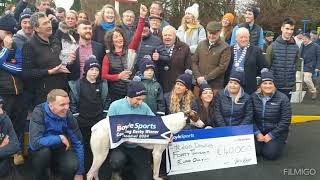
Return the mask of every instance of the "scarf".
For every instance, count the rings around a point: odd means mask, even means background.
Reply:
[[[198,23],[196,24],[186,24],[187,29],[186,30],[187,37],[190,38],[192,35],[193,30],[198,29],[200,26]]]
[[[115,21],[111,22],[113,23],[102,22],[100,26],[101,26],[101,27],[104,31],[108,31],[114,28],[115,26]]]

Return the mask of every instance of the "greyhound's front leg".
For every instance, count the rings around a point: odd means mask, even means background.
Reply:
[[[163,180],[163,178],[160,178],[159,175],[160,167],[162,158],[162,154],[165,149],[166,149],[167,145],[165,145],[155,144],[154,147],[152,154],[153,156],[153,176],[154,180]]]

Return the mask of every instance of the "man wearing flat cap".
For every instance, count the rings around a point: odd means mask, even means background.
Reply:
[[[231,55],[230,46],[229,48],[228,44],[220,40],[221,23],[213,21],[209,22],[206,28],[207,32],[207,39],[200,42],[192,58],[192,70],[198,85],[200,85],[203,80],[206,80],[212,89],[219,90],[223,88],[224,75],[229,63]]]
[[[150,30],[152,34],[161,38],[162,34],[161,33],[162,29],[161,28],[161,23],[163,19],[161,16],[150,16],[149,18],[150,26]]]
[[[270,31],[266,31],[265,33],[264,44],[263,52],[266,52],[267,47],[273,42],[274,38],[274,32]]]

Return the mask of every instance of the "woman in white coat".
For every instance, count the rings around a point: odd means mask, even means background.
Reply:
[[[177,36],[179,40],[189,45],[192,55],[195,51],[199,42],[206,39],[206,32],[204,27],[200,24],[198,20],[199,14],[199,5],[196,3],[189,7],[185,10],[185,15],[182,19],[181,24],[177,31]]]

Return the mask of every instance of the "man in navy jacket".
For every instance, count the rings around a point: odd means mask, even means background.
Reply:
[[[53,168],[53,172],[58,174],[64,179],[73,179],[82,180],[84,171],[84,157],[82,137],[77,121],[69,110],[69,99],[68,94],[63,90],[59,89],[55,89],[50,91],[47,97],[47,102],[37,105],[33,112],[29,127],[30,139],[29,146],[31,150],[31,160],[35,174],[35,178],[33,179],[40,180],[47,179],[46,170],[49,167]],[[70,142],[72,145],[72,150],[70,150]]]

